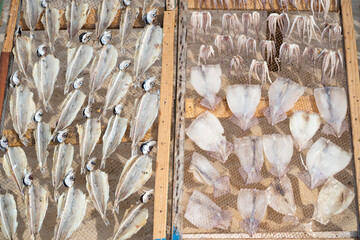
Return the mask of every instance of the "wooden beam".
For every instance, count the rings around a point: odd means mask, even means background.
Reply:
[[[176,8],[176,0],[166,0],[166,11],[174,11]]]
[[[88,17],[87,20],[82,29],[85,29],[90,30],[95,29],[96,24],[97,20],[97,9],[91,9]],[[120,22],[121,20],[121,16],[122,10],[119,10],[114,20],[108,29],[119,29]],[[134,24],[134,28],[142,28],[145,26],[145,22],[142,19],[142,9],[140,9],[140,12]],[[61,15],[60,24],[60,29],[62,30],[66,30],[67,28],[67,23],[64,10],[60,10]],[[156,22],[162,25],[163,23],[164,8],[156,8],[158,9],[158,13],[157,17]],[[30,29],[26,26],[23,14],[21,14],[19,24],[22,28],[22,29],[26,31]],[[37,25],[35,30],[44,30],[44,27],[40,20]],[[42,16],[42,14],[40,18],[41,20]]]
[[[176,14],[175,11],[165,11],[164,16],[163,38],[162,57],[162,67],[160,93],[159,126],[158,124],[158,144],[155,180],[154,205],[153,237],[153,239],[166,239],[166,225],[167,215],[169,174],[170,160],[171,135],[173,96],[174,57],[174,41],[175,19]]]
[[[295,104],[293,109],[286,113],[289,115],[294,111],[318,112],[314,97],[312,96],[301,96]],[[195,118],[200,114],[204,112],[210,110],[200,105],[201,98],[197,99],[186,99],[185,108],[185,117],[190,119]],[[229,108],[225,99],[223,99],[219,104],[214,111],[211,111],[216,117],[221,118],[228,118],[233,115]],[[262,98],[257,108],[255,115],[257,117],[264,117],[262,112],[265,108],[269,106],[268,99]]]

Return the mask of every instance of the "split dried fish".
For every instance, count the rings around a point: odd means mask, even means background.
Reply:
[[[259,60],[253,59],[251,63],[248,75],[249,81],[250,82],[252,76],[254,75],[257,80],[261,82],[262,86],[268,81],[270,83],[272,83],[272,81],[270,77],[268,65],[266,61]]]
[[[217,35],[214,42],[215,47],[217,48],[220,56],[222,56],[222,53],[228,54],[234,51],[234,45],[232,37],[229,35]]]
[[[121,53],[124,54],[126,49],[125,46],[125,44],[129,36],[134,25],[136,19],[139,13],[139,9],[137,8],[130,7],[126,7],[125,12],[121,14],[120,29],[119,28],[120,41],[120,45]]]
[[[38,91],[39,98],[42,100],[45,110],[46,111],[52,108],[49,103],[54,90],[55,84],[56,83],[60,67],[60,61],[51,54],[49,54],[39,60],[39,62],[35,63],[33,70],[33,78]]]
[[[68,173],[72,171],[71,165],[72,165],[74,153],[74,149],[73,145],[69,144],[62,143],[60,144],[55,146],[54,154],[53,157],[52,178],[52,184],[55,190],[54,191],[54,197],[55,201],[57,201],[59,197],[58,189],[62,186],[64,180]]]
[[[206,65],[206,62],[210,57],[215,55],[215,52],[212,46],[213,45],[201,45],[200,50],[199,48],[199,52],[198,65],[200,65],[200,60],[202,59]]]
[[[14,239],[18,225],[17,218],[17,214],[16,203],[14,198],[12,194],[8,193],[4,194],[0,194],[0,213],[1,231],[5,236],[6,239],[10,240]]]
[[[330,221],[332,216],[339,214],[349,207],[355,196],[354,192],[347,187],[336,179],[331,177],[327,180],[322,188],[321,188],[316,205],[315,206],[314,213],[312,219],[324,225],[326,225]]]
[[[308,113],[301,111],[297,111],[292,114],[292,115],[289,122],[291,134],[296,142],[295,145],[298,149],[300,151],[306,149],[312,145],[312,138],[318,130],[320,127],[321,121],[319,115],[315,113]]]
[[[99,119],[91,118],[90,118],[86,120],[85,124],[77,126],[77,130],[79,135],[80,150],[81,164],[81,173],[85,175],[85,166],[86,158],[89,158],[95,147],[100,137],[101,133],[101,123]]]
[[[13,52],[19,68],[22,73],[25,77],[26,80],[29,80],[30,70],[31,61],[32,63],[31,56],[31,39],[25,36],[21,36],[21,29],[18,29],[17,34],[15,37],[14,43],[14,47]]]
[[[202,65],[191,68],[191,74],[190,83],[197,93],[204,98],[200,104],[209,109],[214,110],[221,100],[222,99],[216,96],[219,91],[221,87],[221,77],[222,73],[221,69],[220,64],[215,65]]]
[[[234,115],[230,119],[233,123],[240,127],[244,132],[253,126],[258,125],[258,119],[254,116],[258,105],[260,103],[261,93],[261,85],[236,85],[232,85],[228,86],[226,96],[227,102],[229,107],[231,111]]]
[[[346,115],[348,106],[346,92],[344,88],[336,87],[325,87],[323,88],[318,88],[314,89],[314,95],[317,107],[319,110],[320,116],[325,120],[327,124],[323,127],[322,132],[326,134],[330,134],[335,136],[340,137],[347,128]]]
[[[36,128],[34,132],[35,146],[37,158],[39,165],[41,173],[44,174],[45,172],[45,167],[49,153],[47,150],[47,148],[52,139],[51,128],[49,124],[48,123],[44,123],[39,120],[37,124]]]
[[[232,213],[227,210],[223,210],[204,194],[196,190],[195,190],[191,196],[188,203],[184,217],[191,223],[197,227],[203,229],[211,229],[216,228],[226,230],[229,228],[232,217]]]
[[[265,156],[272,166],[270,173],[276,177],[281,178],[289,171],[288,165],[292,159],[293,153],[293,141],[291,135],[271,134],[273,135],[263,135],[263,144]]]
[[[99,170],[94,170],[96,171],[92,171],[87,175],[86,176],[86,186],[91,200],[96,210],[98,211],[102,218],[106,226],[108,226],[109,222],[106,216],[107,205],[109,198],[109,187],[108,174]]]
[[[13,92],[10,98],[10,113],[13,124],[13,127],[17,134],[18,134],[19,138],[24,145],[27,146],[28,141],[24,135],[27,131],[28,127],[32,120],[33,116],[36,112],[36,108],[35,103],[33,99],[33,94],[30,90],[28,86],[24,85],[19,85],[21,86],[16,87]]]
[[[222,175],[207,158],[200,154],[194,151],[192,158],[189,169],[189,172],[193,173],[195,179],[199,182],[207,185],[213,188],[213,194],[215,198],[224,195],[231,192],[230,185],[230,180],[228,175]],[[226,171],[226,169],[223,170]]]
[[[307,154],[306,159],[306,164],[303,163],[306,172],[302,172],[299,177],[311,190],[321,185],[330,177],[341,171],[346,168],[352,158],[352,154],[343,150],[343,149],[338,146],[330,141],[324,138],[320,138],[312,145]]]
[[[66,13],[65,13],[67,24],[67,29],[69,36],[69,40],[68,46],[70,46],[74,38],[86,22],[86,20],[90,12],[88,3],[79,3],[78,1],[74,0],[70,0],[69,3],[66,8]]]
[[[287,78],[278,77],[272,84],[269,89],[268,95],[269,97],[269,107],[263,110],[263,113],[268,120],[270,124],[274,125],[286,119],[287,117],[286,112],[292,109],[294,105],[303,94],[306,88],[298,84]]]
[[[30,30],[31,31],[30,35],[32,39],[33,37],[33,33],[40,18],[40,14],[41,14],[43,10],[41,6],[41,0],[24,0],[23,4],[24,12],[24,19],[27,26]]]
[[[120,1],[118,0],[102,0],[102,1],[98,15],[96,26],[96,36],[99,37],[103,34],[113,21],[114,20],[117,13],[120,8]]]
[[[70,238],[71,236],[81,224],[84,218],[86,211],[87,203],[86,196],[81,190],[70,187],[67,193],[63,193],[60,198],[58,204],[58,213],[57,224],[55,228],[54,239],[57,240],[65,240]]]
[[[134,193],[140,190],[141,187],[148,181],[152,174],[152,159],[147,155],[142,155],[140,156],[132,156],[126,163],[124,167],[120,176],[119,181],[116,188],[115,195],[114,207],[113,212],[118,212],[119,208],[119,203],[127,198]]]
[[[42,24],[43,24],[46,31],[49,42],[50,49],[51,49],[53,53],[55,51],[54,46],[55,42],[59,36],[60,25],[60,21],[61,15],[59,10],[55,8],[51,7],[46,7],[44,11],[44,14],[42,18]]]
[[[140,102],[137,103],[134,116],[131,122],[130,134],[130,138],[132,141],[132,155],[137,155],[137,145],[145,135],[148,130],[150,129],[158,115],[159,108],[160,102],[160,92],[151,93],[147,92],[141,97]]]
[[[260,223],[265,216],[268,203],[268,198],[267,200],[266,192],[255,189],[248,189],[242,188],[238,194],[237,207],[243,220],[241,224],[244,230],[252,237],[257,231],[260,225]]]
[[[141,32],[138,37],[136,44],[134,59],[134,69],[136,77],[136,80],[139,80],[148,69],[154,64],[157,59],[158,61],[161,51],[162,47],[163,31],[160,26],[155,26],[151,24],[146,26]]]
[[[228,142],[224,134],[224,129],[217,117],[210,112],[206,111],[198,116],[191,124],[187,130],[186,128],[186,133],[191,140],[199,147],[205,151],[209,151],[212,155],[223,163],[226,162],[233,149],[232,143]]]
[[[259,182],[262,180],[261,171],[264,162],[263,149],[263,141],[261,137],[255,136],[248,136],[250,137],[236,138],[234,140],[234,151],[236,155],[240,161],[241,167],[239,170],[241,176],[245,183],[246,184],[251,184]]]
[[[132,206],[128,209],[125,212],[122,220],[116,232],[113,237],[113,240],[125,240],[130,238],[139,231],[142,227],[146,225],[149,213],[148,214],[148,209],[142,209],[143,204],[139,204],[135,206]]]
[[[38,236],[42,227],[43,221],[46,215],[46,214],[48,207],[48,198],[49,194],[47,190],[45,190],[42,186],[32,185],[25,196],[26,213],[28,220],[29,229],[32,236],[32,239],[36,239],[36,236]]]
[[[192,27],[193,38],[193,42],[198,39],[200,33],[203,32],[204,35],[210,34],[211,36],[211,27],[212,17],[210,13],[211,12],[203,11],[201,12],[193,12],[190,19],[190,23]]]

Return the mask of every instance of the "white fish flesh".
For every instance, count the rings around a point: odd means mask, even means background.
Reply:
[[[128,119],[120,117],[120,114],[114,114],[109,120],[104,134],[102,138],[103,143],[102,152],[101,168],[103,169],[105,168],[106,160],[116,149],[120,144],[122,139],[123,138],[127,128],[128,120]]]
[[[118,182],[115,193],[114,211],[118,212],[119,204],[122,201],[126,199],[131,195],[140,189],[148,180],[152,174],[152,159],[147,155],[142,155],[140,156],[132,156],[126,163],[123,169]]]
[[[41,186],[31,185],[25,197],[26,213],[27,215],[30,232],[32,236],[32,239],[36,239],[36,237],[40,232],[48,207],[48,198],[49,194],[47,190],[46,190]]]
[[[63,193],[58,203],[58,219],[57,224],[55,228],[54,239],[57,240],[65,240],[70,238],[73,233],[79,227],[83,220],[86,212],[87,203],[86,196],[81,190],[71,187],[67,193]]]
[[[86,22],[86,20],[90,12],[89,9],[89,4],[85,3],[79,3],[79,1],[74,0],[70,0],[69,3],[66,8],[66,13],[65,13],[67,24],[67,29],[69,36],[70,43]]]
[[[206,111],[198,116],[191,124],[187,130],[186,128],[186,133],[191,140],[203,150],[211,152],[214,156],[223,163],[225,163],[233,149],[233,145],[227,141],[224,135],[224,129],[221,124],[219,120],[210,112]]]
[[[81,173],[85,175],[85,164],[86,158],[89,158],[95,147],[100,137],[101,133],[101,123],[99,119],[92,118],[88,118],[90,119],[87,119],[84,125],[79,125],[78,124],[77,129],[79,136],[80,149],[81,165]]]
[[[299,221],[296,216],[296,207],[292,185],[290,180],[286,175],[279,179],[274,180],[271,184],[267,189],[268,199],[269,206],[274,210],[284,215],[284,222],[291,222],[295,224]]]
[[[196,180],[199,182],[207,185],[213,187],[213,193],[214,197],[219,197],[228,193],[230,193],[230,183],[229,176],[223,175],[223,177],[220,173],[207,158],[197,152],[193,152],[192,159],[190,164],[189,171],[192,172]]]
[[[52,184],[55,190],[54,191],[54,198],[56,202],[58,198],[59,197],[58,190],[61,187],[66,176],[72,169],[71,167],[73,160],[74,153],[74,149],[73,145],[69,144],[65,144],[64,142],[60,144],[55,146],[54,154],[53,157],[52,178]]]
[[[49,153],[47,150],[47,148],[52,138],[51,129],[50,125],[47,123],[39,122],[34,132],[35,146],[37,158],[39,165],[41,173],[44,174],[45,172],[45,167]]]
[[[118,52],[116,48],[112,45],[108,44],[102,47],[102,48],[97,54],[95,58],[91,67],[90,74],[90,97],[98,90],[102,87],[103,83],[108,76],[116,65],[118,56]]]
[[[291,133],[296,142],[296,145],[299,151],[306,149],[311,146],[312,142],[312,138],[318,130],[320,127],[321,121],[319,115],[315,113],[308,113],[301,111],[297,111],[292,114],[292,115],[289,122],[290,128]]]
[[[263,142],[262,137],[254,136],[248,136],[250,137],[236,138],[234,140],[234,152],[240,161],[241,167],[239,170],[241,176],[245,183],[246,184],[251,184],[256,183],[262,180],[261,171],[264,162],[263,149]]]
[[[68,51],[68,58],[66,73],[65,77],[66,81],[65,87],[64,90],[64,94],[67,94],[69,90],[70,86],[79,75],[87,66],[90,62],[93,56],[93,47],[87,44],[83,44],[76,49],[74,48],[69,48]]]
[[[135,206],[132,206],[128,209],[125,212],[122,220],[116,232],[113,237],[113,240],[125,240],[130,238],[139,231],[142,227],[146,225],[149,213],[148,214],[148,209],[142,209],[143,204],[139,204]]]
[[[355,196],[354,192],[337,180],[332,177],[327,180],[322,188],[321,188],[316,205],[315,206],[314,213],[312,219],[324,225],[326,225],[330,221],[332,216],[339,214],[349,207]]]
[[[36,111],[36,107],[33,98],[33,94],[27,86],[21,85],[16,87],[13,92],[10,98],[10,113],[13,124],[14,129],[18,135],[22,143],[27,146],[28,141],[24,136],[27,131],[28,127],[32,120],[32,118]]]
[[[53,93],[55,85],[58,75],[60,67],[60,61],[51,54],[49,54],[39,60],[39,62],[35,63],[33,70],[33,77],[35,84],[37,88],[39,97],[42,101],[46,111],[48,111],[51,107],[49,103],[51,97]]]
[[[190,83],[197,93],[204,98],[200,104],[209,109],[214,110],[215,108],[222,99],[216,96],[219,91],[221,87],[221,77],[222,73],[221,69],[220,64],[215,65],[202,65],[191,68],[191,74]]]
[[[28,162],[25,153],[22,148],[18,147],[9,147],[7,151],[2,160],[2,164],[5,172],[6,174],[9,178],[13,177],[16,184],[20,192],[23,193],[23,190],[25,186],[23,182],[23,179],[25,176],[29,171],[27,170],[28,166]]]
[[[243,220],[241,224],[244,230],[252,237],[257,231],[263,218],[264,218],[268,204],[267,196],[265,191],[261,191],[256,189],[246,189],[242,188],[238,194],[237,207]]]
[[[254,116],[258,105],[260,103],[261,95],[261,85],[230,85],[227,89],[226,97],[228,105],[231,111],[235,115],[230,118],[232,122],[238,126],[244,131],[248,129],[253,126],[258,125],[258,119]]]
[[[126,7],[125,11],[122,11],[120,25],[119,33],[120,37],[120,45],[121,53],[124,54],[125,54],[125,44],[130,34],[136,19],[139,13],[139,9],[137,8],[130,7]]]
[[[161,27],[150,24],[145,27],[141,32],[138,37],[136,44],[134,60],[134,69],[136,77],[136,80],[139,80],[142,76],[155,62],[159,58],[161,51],[162,47],[163,31]]]
[[[44,14],[42,18],[42,24],[43,24],[47,34],[50,48],[54,53],[54,46],[55,42],[59,36],[60,24],[60,16],[61,18],[60,12],[57,8],[47,7],[44,12]]]
[[[292,109],[294,105],[297,101],[303,94],[306,88],[298,84],[287,78],[278,77],[272,84],[269,89],[268,96],[269,94],[269,107],[265,109],[263,113],[268,120],[270,124],[274,125],[286,119],[286,112]]]
[[[331,134],[340,137],[347,127],[347,124],[345,119],[347,111],[347,99],[346,92],[344,88],[336,87],[327,87],[323,88],[318,88],[314,89],[314,95],[317,107],[318,107],[320,115],[327,123],[322,130],[324,134]]]
[[[271,163],[272,167],[270,171],[271,174],[281,179],[289,170],[288,165],[292,158],[293,154],[293,141],[290,135],[273,134],[271,135],[267,135],[263,136],[263,146],[265,155],[268,161]]]
[[[41,14],[43,10],[41,6],[41,0],[24,0],[23,4],[24,12],[24,19],[27,26],[30,30],[32,32],[35,30],[36,26],[39,21],[40,15]]]
[[[25,36],[17,35],[15,38],[14,43],[14,47],[13,52],[19,68],[27,80],[29,79],[30,72],[31,58],[31,39]]]
[[[60,108],[61,112],[56,123],[56,126],[54,132],[53,130],[53,135],[54,135],[59,131],[63,130],[67,127],[73,122],[82,106],[85,100],[86,96],[82,91],[78,90],[74,90],[74,91],[67,95],[66,99],[62,103]]]
[[[217,205],[208,197],[199,191],[195,190],[191,196],[188,203],[184,217],[191,223],[197,227],[203,229],[212,229],[216,228],[224,230],[228,230],[232,217],[232,213],[227,210],[223,210]]]
[[[106,216],[107,205],[109,198],[109,189],[108,174],[99,170],[95,170],[86,175],[86,186],[91,200],[95,208],[99,213],[104,221],[105,225],[109,226],[109,222]]]
[[[14,198],[12,194],[8,193],[0,195],[0,210],[1,232],[5,235],[6,239],[10,240],[14,239],[18,225],[17,218],[17,214],[16,203]]]
[[[118,0],[102,0],[102,1],[98,15],[96,26],[96,36],[99,37],[101,36],[114,20],[117,13],[120,8],[120,1]]]
[[[335,144],[328,140],[324,138],[320,138],[312,145],[307,154],[306,159],[306,164],[304,165],[306,172],[301,173],[299,177],[311,190],[319,186],[325,182],[328,178],[332,176],[346,168],[350,161],[352,157],[351,153],[345,151]]]
[[[113,109],[116,105],[120,104],[121,100],[125,97],[129,89],[132,85],[133,83],[132,78],[130,74],[126,73],[122,70],[120,70],[118,74],[114,75],[108,86],[108,89],[105,100],[105,106],[104,111],[108,110],[109,109]]]
[[[160,96],[159,92],[152,93],[146,92],[142,97],[136,107],[134,118],[132,119],[130,133],[130,137],[132,141],[132,155],[137,154],[137,145],[145,135],[148,130],[150,129],[158,115],[159,108],[160,102]]]

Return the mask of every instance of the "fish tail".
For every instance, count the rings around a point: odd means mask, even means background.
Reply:
[[[119,212],[119,207],[117,203],[114,207],[112,212],[113,212],[114,215],[115,213],[118,214]]]
[[[106,160],[104,157],[101,161],[100,169],[105,169],[106,161]]]
[[[26,145],[30,142],[25,138],[27,137],[21,136],[19,136],[20,140],[24,145],[24,146],[28,146]]]
[[[109,226],[110,222],[109,224],[109,221],[106,216],[102,216],[104,217],[102,218],[106,226]]]
[[[55,202],[57,202],[59,198],[59,193],[57,189],[55,189],[54,192],[54,198]]]

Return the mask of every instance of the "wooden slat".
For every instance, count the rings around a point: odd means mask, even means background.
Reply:
[[[95,29],[95,27],[97,20],[97,9],[91,9],[88,17],[87,20],[82,29],[86,29],[88,30]],[[108,29],[119,29],[120,22],[121,18],[121,14],[123,10],[119,10],[114,20]],[[146,25],[142,19],[142,9],[140,9],[140,12],[134,24],[134,28],[142,28]],[[60,10],[61,16],[60,25],[60,29],[63,30],[67,29],[67,23],[66,18],[64,12],[64,10]],[[156,8],[158,9],[158,13],[157,17],[156,22],[162,25],[163,21],[164,8]],[[29,30],[25,23],[25,21],[22,13],[21,16],[19,23],[23,30]],[[44,30],[44,27],[40,20],[37,25],[35,30]]]
[[[162,71],[161,75],[160,98],[159,120],[158,131],[158,144],[155,180],[154,205],[153,238],[156,239],[166,239],[166,224],[167,216],[168,194],[169,170],[170,158],[171,136],[172,113],[173,97],[174,52],[174,45],[175,11],[165,11],[164,16],[164,22],[163,31],[164,35],[163,39],[162,58]]]
[[[167,11],[171,11],[175,10],[176,6],[176,0],[166,0],[166,9]]]
[[[318,112],[314,97],[312,96],[304,96],[299,98],[299,99],[294,106],[295,107],[286,114],[290,115],[294,111]],[[189,119],[196,118],[200,114],[204,112],[209,110],[200,104],[201,99],[186,99],[185,108],[185,118],[191,118]],[[233,115],[230,110],[227,104],[226,100],[222,100],[219,104],[214,111],[211,111],[216,117],[221,118],[228,118]],[[262,112],[265,108],[269,106],[268,99],[262,98],[257,108],[255,115],[257,117],[262,117],[264,116]]]
[[[358,214],[360,211],[360,197],[359,199],[360,191],[360,86],[359,71],[357,53],[356,40],[354,27],[352,7],[351,0],[341,0],[341,8],[343,27],[343,32],[345,48],[345,58],[347,73],[347,78],[349,95],[351,124],[352,137],[353,145],[353,151],[355,166],[356,183],[357,191],[357,196]]]

